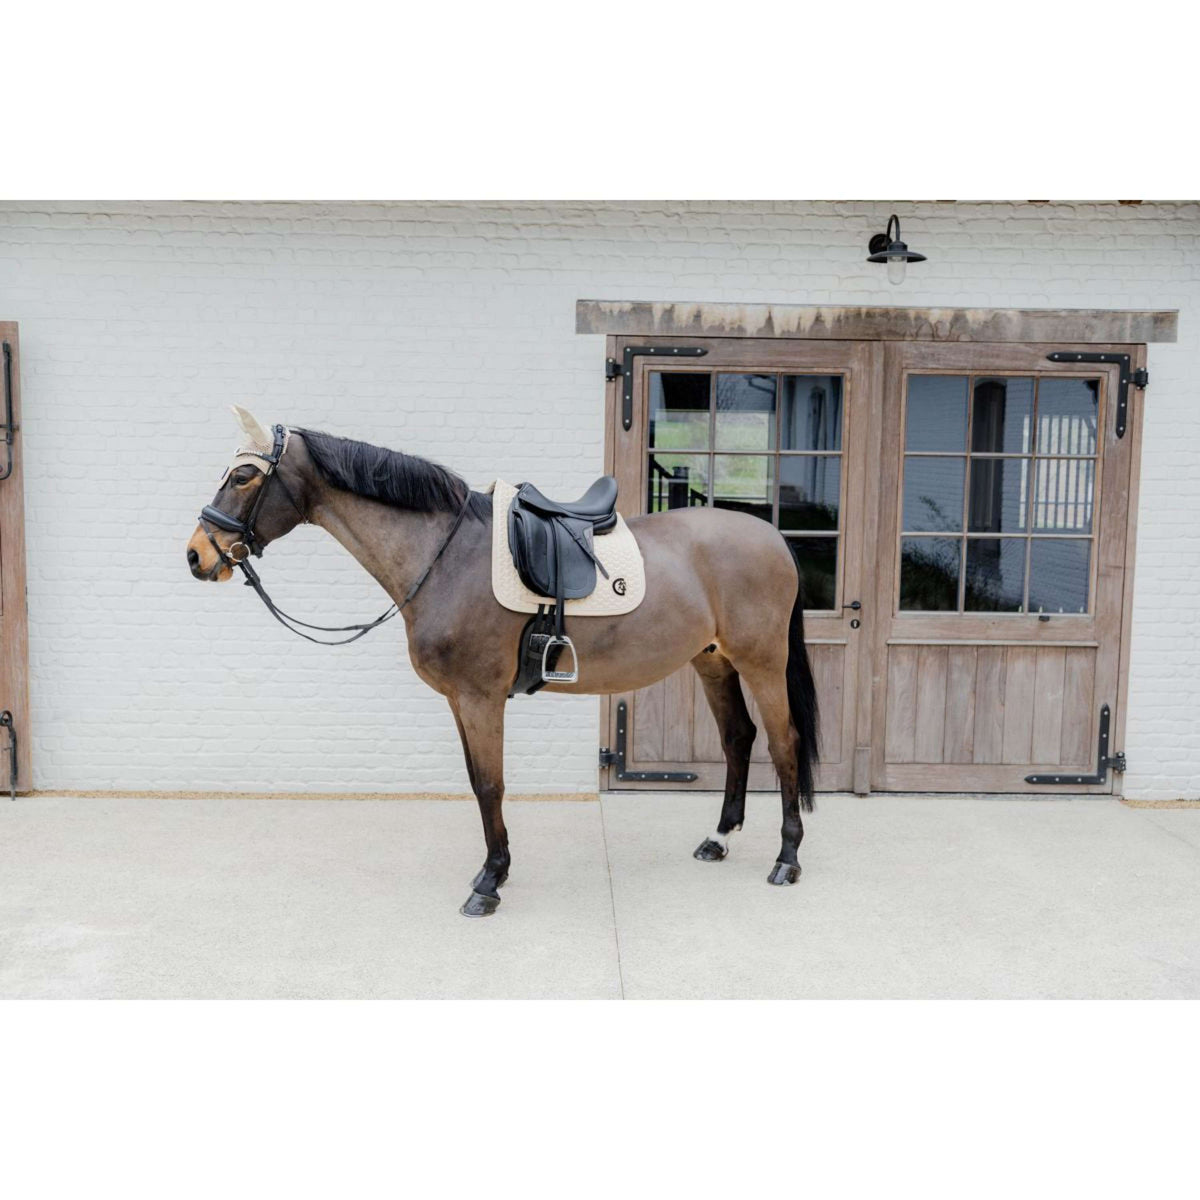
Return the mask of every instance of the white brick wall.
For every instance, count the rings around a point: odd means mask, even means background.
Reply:
[[[477,482],[535,476],[551,491],[571,492],[599,472],[602,452],[602,339],[573,334],[576,297],[817,303],[1181,309],[1179,344],[1151,347],[1130,697],[1128,794],[1144,798],[1200,797],[1200,408],[1200,205],[815,203],[244,204],[237,203],[0,203],[0,317],[21,322],[35,778],[38,788],[463,791],[468,788],[451,716],[406,664],[400,622],[352,646],[330,651],[291,639],[240,586],[201,587],[186,572],[182,548],[235,440],[227,403],[245,401],[263,418],[326,428],[441,459]],[[593,699],[533,698],[510,705],[507,782],[511,791],[592,790],[596,781],[597,704]],[[284,606],[315,618],[365,618],[385,606],[383,593],[323,533],[302,529],[268,552],[270,588]],[[898,208],[908,242],[931,257],[898,290],[864,260],[865,239]],[[541,430],[565,430],[551,457]]]

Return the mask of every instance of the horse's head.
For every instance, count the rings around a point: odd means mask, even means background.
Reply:
[[[296,449],[288,454],[289,445],[303,441],[278,424],[269,433],[247,410],[233,406],[243,440],[221,480],[221,484],[211,503],[202,510],[199,522],[187,545],[187,562],[197,580],[224,581],[232,577],[234,565],[251,555],[260,555],[266,545],[290,531],[304,519],[302,478],[295,469]]]

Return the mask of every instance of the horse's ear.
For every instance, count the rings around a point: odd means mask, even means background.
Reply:
[[[265,451],[270,451],[274,443],[272,435],[266,430],[249,411],[237,405],[232,405],[231,409],[238,423],[239,427],[247,440],[247,448],[259,449]]]

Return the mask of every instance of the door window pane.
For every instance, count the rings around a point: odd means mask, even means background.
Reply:
[[[807,375],[803,376],[784,376],[782,383],[782,415],[781,446],[783,450],[805,451],[840,450],[842,431],[842,376]]]
[[[964,475],[965,458],[917,457],[907,456],[905,462],[904,499],[903,504],[903,529],[908,531],[962,530]]]
[[[744,455],[717,455],[714,460],[714,506],[749,513],[769,522],[773,520],[772,457]]]
[[[838,537],[788,537],[787,542],[796,562],[802,582],[804,608],[811,610],[831,610],[835,607]]]
[[[1032,539],[1030,559],[1029,609],[1034,613],[1083,613],[1087,611],[1090,550],[1090,539]]]
[[[906,449],[910,451],[939,451],[962,452],[966,450],[968,376],[935,376],[915,375],[908,378],[906,422]]]
[[[743,451],[767,451],[775,448],[776,399],[775,376],[759,374],[718,374],[716,385],[715,449],[720,450]]]
[[[1029,453],[1032,432],[1034,387],[1032,378],[977,378],[974,383],[973,396],[971,448],[975,453]]]
[[[1034,495],[1034,530],[1040,532],[1077,533],[1090,533],[1092,528],[1095,469],[1095,459],[1043,459],[1036,463]]]
[[[1026,538],[987,539],[969,539],[967,549],[964,607],[966,611],[1023,612],[1026,545]]]
[[[841,459],[835,456],[780,457],[779,527],[783,530],[837,530],[839,523],[840,480]]]
[[[972,458],[970,468],[969,530],[973,532],[996,533],[1017,533],[1026,531],[1028,520],[1029,459]]]
[[[1039,454],[1077,454],[1090,455],[1096,453],[1099,392],[1100,380],[1041,378],[1038,387],[1037,450]]]
[[[649,447],[669,450],[707,450],[709,443],[709,409],[710,377],[707,373],[651,372],[649,392]]]
[[[647,510],[651,513],[686,507],[703,506],[708,503],[708,455],[651,454],[649,461]]]
[[[914,611],[956,611],[957,606],[961,543],[958,539],[944,538],[903,538],[901,544],[900,609]]]

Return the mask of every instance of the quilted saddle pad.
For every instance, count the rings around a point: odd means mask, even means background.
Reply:
[[[645,576],[643,559],[635,537],[619,514],[616,526],[609,532],[594,538],[593,550],[609,575],[607,581],[597,570],[596,587],[589,596],[565,601],[565,616],[616,616],[630,612],[639,606],[645,596]],[[490,489],[493,499],[492,586],[494,596],[502,606],[516,612],[535,613],[540,606],[554,604],[553,598],[540,597],[524,586],[514,565],[508,542],[508,513],[517,488],[497,479]]]

